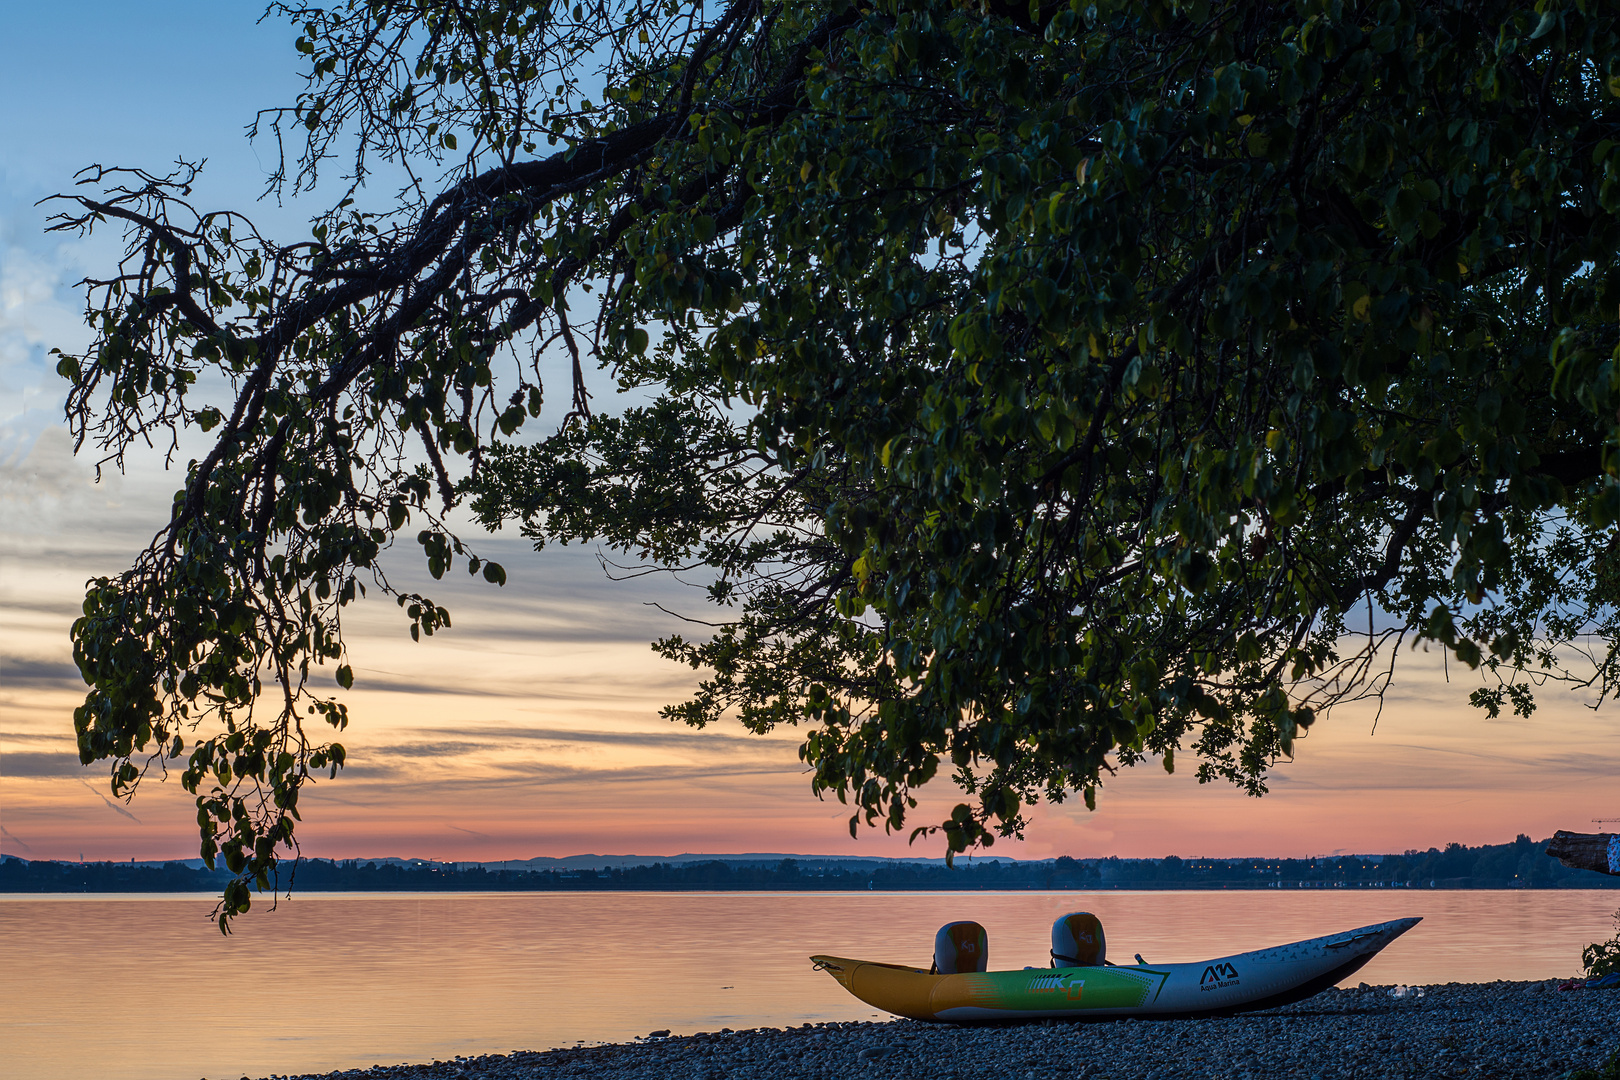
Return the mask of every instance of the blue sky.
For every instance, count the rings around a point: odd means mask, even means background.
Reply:
[[[114,258],[117,238],[46,235],[40,198],[70,187],[74,171],[96,162],[163,170],[178,157],[207,160],[198,201],[242,209],[287,237],[301,232],[311,207],[259,200],[272,147],[252,148],[242,135],[257,108],[291,102],[299,87],[291,26],[259,23],[255,6],[235,3],[8,3],[0,9],[0,325],[0,851],[30,857],[178,857],[194,853],[193,810],[177,785],[153,785],[125,808],[103,798],[105,768],[77,766],[69,716],[81,693],[66,637],[87,575],[118,572],[159,525],[174,480],[155,455],[133,458],[128,473],[93,483],[89,464],[71,455],[47,349],[83,341],[74,282]],[[455,614],[455,631],[412,646],[391,604],[370,604],[350,620],[358,683],[352,698],[351,769],[306,801],[306,853],[500,859],[588,852],[777,851],[938,854],[877,833],[850,842],[841,806],[811,799],[791,731],[762,740],[733,729],[698,734],[657,719],[658,706],[678,699],[695,677],[654,657],[646,642],[673,627],[647,601],[691,609],[697,602],[665,586],[608,584],[587,549],[534,554],[512,535],[481,541],[511,572],[505,591],[458,581],[436,590]],[[1264,801],[1194,782],[1150,767],[1127,772],[1106,791],[1096,815],[1072,804],[1040,811],[1028,844],[1003,851],[1022,855],[1316,854],[1509,840],[1519,829],[1540,836],[1620,813],[1620,736],[1611,714],[1549,692],[1535,718],[1486,721],[1466,707],[1467,674],[1447,685],[1437,654],[1411,653],[1374,736],[1369,709],[1344,709],[1317,725]],[[941,788],[930,814],[955,801]]]
[[[8,3],[0,11],[0,93],[7,105],[0,115],[1,168],[9,218],[17,206],[64,188],[75,171],[96,162],[134,164],[157,169],[179,157],[208,157],[210,182],[225,190],[254,192],[264,172],[256,154],[239,135],[258,107],[290,102],[299,85],[291,59],[294,30],[285,24],[259,23],[255,6],[231,2],[95,3],[67,0],[50,4]]]
[[[111,233],[89,243],[44,230],[51,206],[38,200],[72,188],[75,172],[93,164],[134,166],[165,172],[177,158],[208,159],[200,195],[251,204],[264,184],[260,155],[241,135],[258,107],[291,100],[299,88],[295,69],[287,63],[294,34],[286,25],[258,24],[254,5],[231,3],[65,3],[0,5],[0,184],[0,266],[7,292],[0,334],[0,417],[14,426],[22,410],[54,412],[59,391],[40,345],[79,330],[62,328],[64,318],[76,322],[78,303],[70,284],[117,249]],[[294,221],[293,214],[266,202],[260,211]],[[23,425],[35,431],[42,418],[30,416]]]

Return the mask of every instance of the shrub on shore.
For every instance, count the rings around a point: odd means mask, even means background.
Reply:
[[[1611,1053],[1603,1065],[1598,1069],[1581,1069],[1572,1071],[1568,1076],[1568,1080],[1620,1080],[1620,1048]]]
[[[1596,978],[1620,971],[1620,910],[1616,910],[1615,917],[1616,935],[1608,940],[1591,944],[1582,951],[1587,977]],[[1620,1076],[1620,1073],[1612,1073],[1608,1075]]]

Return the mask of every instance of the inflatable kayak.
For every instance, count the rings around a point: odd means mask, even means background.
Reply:
[[[1193,963],[1028,968],[1017,971],[983,971],[941,974],[910,967],[820,955],[810,958],[858,999],[885,1011],[918,1020],[950,1022],[1058,1018],[1209,1015],[1275,1007],[1305,999],[1347,978],[1396,938],[1422,920],[1407,918],[1262,950]]]

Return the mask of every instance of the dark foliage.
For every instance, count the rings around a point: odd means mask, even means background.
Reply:
[[[293,846],[300,791],[347,756],[316,733],[348,716],[317,675],[352,685],[340,616],[369,586],[396,597],[416,637],[450,626],[445,608],[391,587],[378,565],[387,544],[414,535],[435,578],[456,567],[504,582],[444,521],[462,499],[488,524],[516,521],[538,543],[600,541],[632,563],[697,576],[723,621],[657,647],[704,672],[698,693],[667,715],[699,726],[733,716],[753,730],[802,724],[811,791],[851,803],[850,827],[910,828],[915,790],[945,771],[967,797],[935,830],[953,853],[1021,832],[1033,801],[1086,799],[1120,766],[1192,755],[1198,775],[1264,793],[1267,770],[1334,704],[1384,691],[1399,641],[1423,638],[1486,675],[1474,703],[1529,714],[1537,682],[1620,688],[1615,427],[1620,397],[1620,12],[1589,0],[1532,8],[1509,0],[1035,0],[732,0],[728,3],[353,0],[293,9],[311,84],[295,110],[267,114],[265,132],[306,134],[302,159],[277,176],[296,190],[347,148],[356,186],[300,240],[264,237],[243,215],[194,207],[191,176],[96,168],[63,206],[59,229],[124,228],[127,259],[88,283],[92,346],[61,358],[74,430],[110,460],[186,427],[213,433],[163,531],[125,574],[92,582],[73,642],[90,693],[74,717],[83,761],[107,760],[120,797],[161,757],[183,758],[206,857],[230,868],[221,927]],[[520,437],[546,403],[538,363],[552,349],[568,362],[567,403],[547,438]],[[408,178],[398,198],[369,207],[361,182],[379,157]],[[647,403],[600,415],[587,369]]]

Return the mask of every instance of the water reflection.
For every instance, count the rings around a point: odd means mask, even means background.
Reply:
[[[309,1072],[629,1038],[665,1027],[680,1033],[874,1016],[807,963],[813,951],[925,964],[936,927],[951,919],[973,918],[988,927],[993,968],[1045,963],[1049,922],[1064,911],[1087,908],[1103,917],[1112,954],[1140,952],[1151,962],[1191,961],[1410,915],[1427,920],[1354,977],[1376,984],[1543,978],[1575,973],[1582,945],[1609,934],[1620,893],[1597,891],[1330,891],[1034,893],[699,893],[305,894],[242,920],[235,935],[223,939],[208,919],[208,897],[0,897],[0,1032],[9,1077],[214,1078]]]

